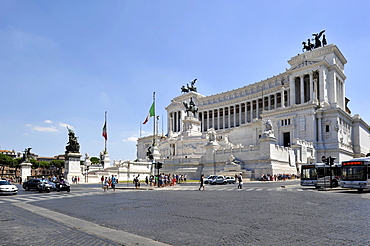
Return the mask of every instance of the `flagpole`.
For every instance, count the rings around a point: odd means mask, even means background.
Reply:
[[[107,140],[108,139],[104,138],[105,140],[105,146],[104,153],[107,154]],[[105,124],[106,126],[107,118],[107,111],[105,111]],[[106,128],[106,133],[107,131],[107,126]]]
[[[142,125],[141,127],[142,122],[140,121],[139,125],[140,123],[139,132],[140,130],[139,135],[140,139],[142,136]]]
[[[155,106],[155,92],[153,92],[153,98],[154,112],[153,127],[153,146],[156,146],[156,141],[155,137],[156,131],[155,132],[156,125]]]

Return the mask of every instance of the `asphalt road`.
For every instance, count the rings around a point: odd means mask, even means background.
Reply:
[[[181,184],[175,187],[157,188],[142,186],[140,190],[136,190],[124,184],[119,184],[120,190],[104,192],[99,185],[73,185],[71,193],[63,192],[39,193],[35,191],[26,192],[21,188],[17,196],[0,196],[0,245],[34,245],[38,244],[59,245],[217,245],[370,245],[370,237],[368,233],[370,228],[370,192],[359,193],[355,190],[334,189],[330,191],[319,191],[313,188],[302,188],[297,180],[284,182],[246,182],[241,190],[235,185],[225,185],[207,186],[205,191],[198,191],[198,184]]]

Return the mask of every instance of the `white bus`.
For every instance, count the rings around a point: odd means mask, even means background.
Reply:
[[[340,165],[335,164],[331,166],[327,165],[323,163],[321,164],[305,164],[301,166],[301,186],[315,186],[316,188],[325,187],[338,187],[340,182],[340,177],[341,169]]]
[[[368,189],[370,188],[369,184],[370,180],[370,159],[369,157],[363,158],[357,158],[347,161],[342,162],[342,174],[341,187],[344,188],[348,188],[357,189],[360,193],[361,191],[362,193],[363,189]]]

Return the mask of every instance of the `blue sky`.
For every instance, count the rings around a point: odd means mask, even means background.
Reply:
[[[104,112],[108,110],[108,150],[111,160],[134,160],[136,156],[136,140],[139,136],[140,124],[147,116],[152,100],[152,92],[156,91],[157,98],[156,105],[157,115],[164,116],[164,129],[167,123],[165,107],[169,105],[171,99],[181,94],[180,87],[197,77],[198,92],[204,95],[211,95],[245,86],[284,72],[290,66],[287,62],[290,58],[302,52],[302,42],[325,28],[328,43],[337,45],[348,61],[345,67],[346,79],[346,96],[351,100],[349,106],[353,115],[358,114],[370,124],[370,113],[366,108],[370,82],[368,74],[370,51],[370,1],[286,1],[260,0],[252,1],[182,0],[82,1],[5,0],[0,2],[0,84],[1,92],[0,149],[21,151],[32,146],[32,151],[40,156],[52,156],[64,153],[68,138],[66,126],[70,126],[79,138],[81,153],[96,157],[104,148],[104,139],[101,135],[104,122]],[[152,132],[152,120],[142,127],[144,137]]]

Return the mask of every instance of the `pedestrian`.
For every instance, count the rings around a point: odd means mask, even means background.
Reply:
[[[200,178],[200,185],[199,189],[200,191],[203,187],[203,190],[205,190],[204,181],[204,174],[202,174]]]
[[[101,177],[102,188],[104,188],[104,176]]]
[[[238,189],[242,189],[243,182],[242,179],[242,174],[241,172],[238,176]]]
[[[138,189],[140,186],[140,174],[138,174],[134,179],[135,188]]]
[[[109,185],[107,177],[106,176],[103,182],[103,188],[104,192],[108,191],[108,187]]]
[[[111,186],[113,190],[114,191],[115,191],[116,183],[117,183],[117,179],[113,174],[112,176],[111,182]]]

